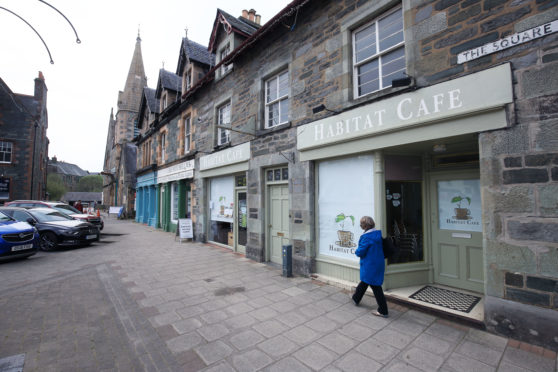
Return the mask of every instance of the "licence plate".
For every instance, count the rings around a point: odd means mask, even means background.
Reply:
[[[33,244],[24,244],[26,245],[13,246],[11,250],[13,251],[17,251],[29,249],[33,248]]]
[[[97,237],[97,235],[87,235],[86,238],[88,240],[92,239],[96,239]]]

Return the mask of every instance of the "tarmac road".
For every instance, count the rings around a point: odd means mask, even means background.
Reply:
[[[342,289],[302,277],[284,278],[276,267],[254,262],[227,250],[199,243],[176,242],[173,235],[133,222],[106,218],[101,241],[88,247],[51,252],[41,252],[29,259],[0,264],[0,371],[81,371],[315,371],[557,371],[556,353],[449,322],[421,312],[390,304],[390,317],[385,319],[372,316],[376,301],[367,296],[358,308],[353,305],[348,293]]]

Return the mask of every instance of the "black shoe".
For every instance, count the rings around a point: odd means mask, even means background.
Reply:
[[[354,299],[355,298],[351,296],[351,298],[355,306],[359,306],[359,303]]]

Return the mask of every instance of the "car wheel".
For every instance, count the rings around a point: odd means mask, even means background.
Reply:
[[[58,243],[58,239],[56,235],[54,233],[50,232],[46,232],[40,235],[40,246],[41,250],[46,251],[51,251],[56,248],[56,247]]]

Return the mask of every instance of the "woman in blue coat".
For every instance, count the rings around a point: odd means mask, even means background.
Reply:
[[[382,288],[384,278],[385,264],[382,243],[381,231],[375,229],[375,223],[372,217],[368,216],[363,216],[360,221],[360,226],[364,231],[359,240],[358,248],[355,253],[360,259],[360,281],[352,298],[356,306],[358,306],[369,285],[372,288],[378,307],[373,313],[375,316],[388,317],[388,312],[387,303]]]

